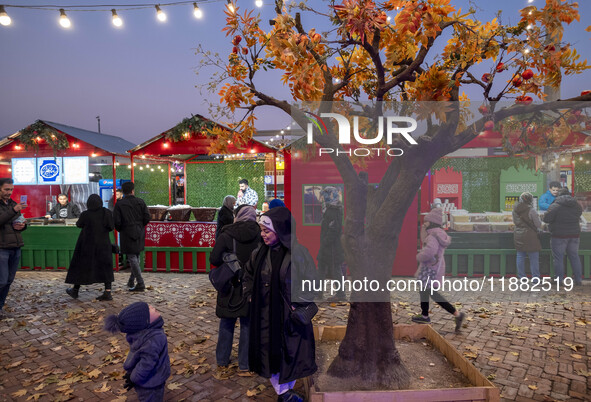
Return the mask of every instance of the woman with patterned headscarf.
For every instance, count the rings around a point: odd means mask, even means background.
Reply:
[[[321,224],[319,252],[317,256],[319,276],[322,279],[334,279],[340,281],[343,274],[341,268],[344,261],[344,253],[341,241],[343,214],[343,209],[339,191],[336,187],[328,186],[323,189],[321,193],[321,200],[323,203],[323,214]],[[330,300],[341,301],[345,300],[345,293],[341,289],[338,293],[329,295]]]

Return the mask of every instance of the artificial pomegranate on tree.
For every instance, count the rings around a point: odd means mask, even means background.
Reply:
[[[522,10],[517,25],[501,25],[498,20],[480,21],[474,11],[461,12],[448,0],[391,0],[378,4],[372,1],[346,0],[323,9],[310,10],[311,3],[301,9],[283,7],[283,1],[275,1],[276,15],[269,25],[252,11],[228,11],[224,31],[229,38],[231,52],[226,60],[218,59],[208,51],[201,51],[203,66],[223,66],[223,73],[208,84],[212,89],[218,81],[222,87],[217,89],[222,104],[239,122],[232,125],[233,133],[213,130],[211,153],[223,153],[229,140],[243,142],[253,136],[256,110],[262,106],[272,106],[291,116],[303,128],[307,122],[302,110],[292,109],[293,105],[303,102],[319,102],[319,109],[309,111],[318,114],[331,112],[336,101],[356,102],[367,99],[377,102],[363,109],[368,115],[378,116],[385,102],[425,102],[440,101],[447,106],[437,111],[437,119],[428,118],[428,128],[413,146],[401,141],[393,145],[404,150],[404,158],[391,158],[387,169],[376,190],[368,188],[367,175],[347,157],[330,154],[345,184],[347,213],[343,239],[347,264],[354,278],[366,276],[389,278],[404,217],[416,194],[426,173],[438,159],[458,149],[484,131],[503,126],[517,136],[507,150],[514,152],[526,150],[529,132],[521,123],[529,115],[531,125],[540,124],[534,116],[544,111],[563,109],[555,124],[545,125],[549,138],[556,131],[563,133],[573,109],[585,109],[591,99],[591,94],[574,95],[565,101],[533,103],[544,100],[543,86],[559,86],[564,74],[577,74],[588,68],[572,46],[562,40],[564,26],[578,20],[577,3],[549,0],[544,7],[527,6]],[[329,370],[330,374],[345,378],[361,377],[368,387],[407,387],[409,376],[394,345],[390,299],[375,303],[351,302],[346,335]],[[469,88],[479,88],[479,95],[469,100],[479,106],[480,115],[468,123],[460,103],[469,99],[463,92]],[[286,86],[290,92],[287,99],[261,88],[269,88],[270,70],[280,71],[282,75],[276,87]],[[335,127],[328,124],[328,135],[315,135],[314,139],[321,147],[342,149],[335,136]],[[327,17],[323,26],[311,27],[322,16]],[[490,69],[478,80],[476,70],[482,71],[482,65]],[[501,107],[499,101],[511,102],[509,107]],[[240,52],[238,46],[248,48],[249,52]],[[585,110],[580,122],[588,121]],[[449,37],[442,50],[439,43]]]

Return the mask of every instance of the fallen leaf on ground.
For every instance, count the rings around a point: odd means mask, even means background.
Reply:
[[[552,337],[557,335],[553,333],[545,333],[547,334],[542,334],[538,335],[538,337],[543,338],[548,340]]]
[[[529,385],[528,388],[532,390],[536,390],[538,389],[537,386],[533,385]]]
[[[582,356],[579,354],[571,354],[571,358],[572,357],[576,359],[582,359]]]
[[[27,393],[27,391],[26,389],[22,389],[20,390],[15,392],[11,394],[15,398],[23,396]]]
[[[47,393],[38,393],[33,395],[28,398],[27,397],[27,401],[31,400],[32,399],[36,401],[39,400],[40,397],[44,395],[47,395]]]
[[[102,385],[103,386],[99,389],[94,389],[94,392],[98,393],[102,393],[107,392],[111,390],[111,389],[112,388],[107,386],[107,382],[103,382]]]
[[[175,382],[167,384],[167,388],[170,390],[175,390],[180,389],[181,385],[180,383],[173,383]]]
[[[519,353],[517,352],[512,352],[510,353],[514,356],[519,356]]]
[[[91,378],[98,378],[99,375],[103,373],[100,370],[96,369],[87,374],[88,377]]]
[[[492,356],[494,357],[490,357],[489,360],[490,361],[496,362],[501,360],[501,358],[500,357]]]
[[[463,355],[468,358],[475,359],[478,357],[477,353],[473,352],[464,352]]]

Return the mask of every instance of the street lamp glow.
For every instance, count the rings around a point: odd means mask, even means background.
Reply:
[[[256,6],[260,8],[261,7],[263,6],[263,0],[256,0],[255,3]]]
[[[60,17],[59,22],[62,27],[67,29],[71,27],[71,22],[67,16],[64,9],[60,9]]]
[[[112,9],[112,21],[113,25],[117,27],[121,27],[123,23],[122,19],[119,17],[115,9]]]
[[[6,12],[3,5],[0,5],[0,24],[4,26],[7,26],[11,24],[11,19]]]
[[[164,22],[168,19],[167,18],[166,14],[162,11],[158,5],[155,6],[157,14],[157,19],[162,22]]]
[[[200,9],[196,3],[193,3],[194,7],[194,11],[193,13],[195,17],[195,18],[200,19],[202,18],[203,14],[202,10]]]

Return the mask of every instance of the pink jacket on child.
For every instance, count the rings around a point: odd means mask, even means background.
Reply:
[[[422,249],[420,251],[417,255],[417,261],[420,263],[419,270],[424,266],[429,267],[433,267],[437,266],[437,273],[434,280],[440,281],[445,274],[446,264],[445,266],[444,254],[445,250],[451,243],[451,237],[441,228],[426,229],[426,235],[423,241]]]

